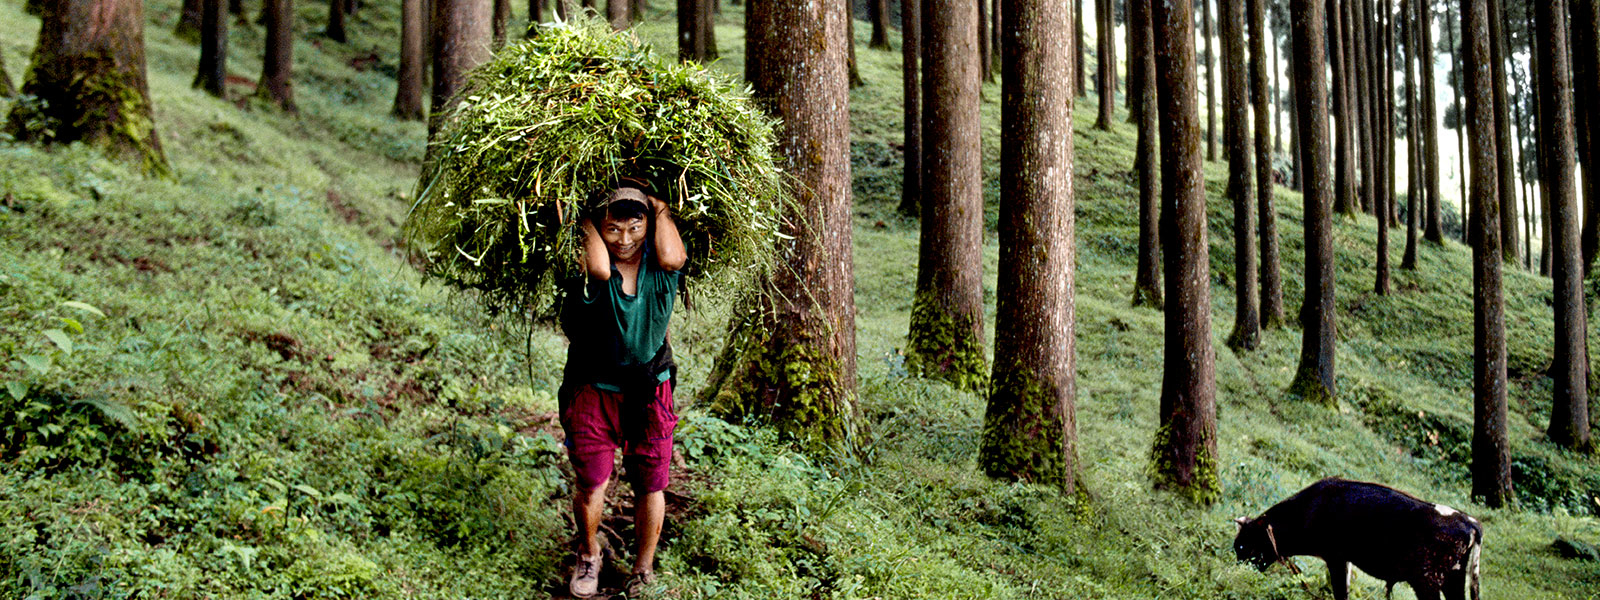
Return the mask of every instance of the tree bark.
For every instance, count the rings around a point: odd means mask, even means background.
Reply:
[[[701,4],[698,15],[706,60],[707,63],[717,60],[720,56],[716,41],[715,28],[716,16],[720,11],[716,10],[717,4],[716,0],[699,0]]]
[[[702,9],[702,0],[677,0],[677,14],[678,52],[679,60],[684,62],[691,61],[702,63],[706,62],[706,54],[704,32],[699,13]],[[747,70],[747,80],[754,81],[750,77],[751,73]]]
[[[1419,215],[1419,197],[1422,192],[1421,179],[1421,133],[1418,123],[1420,116],[1413,64],[1416,60],[1418,45],[1417,29],[1412,18],[1414,3],[1422,0],[1401,0],[1401,8],[1404,45],[1405,76],[1404,91],[1407,111],[1406,132],[1408,167],[1407,210],[1407,238],[1400,269],[1415,270],[1417,265],[1417,246]]]
[[[796,198],[784,223],[789,240],[781,248],[780,268],[762,283],[758,309],[730,341],[716,370],[734,373],[718,387],[715,406],[721,413],[758,419],[815,447],[851,444],[860,419],[855,399],[856,363],[851,236],[851,201],[848,121],[838,117],[848,109],[845,37],[848,17],[844,4],[796,0],[751,0],[746,3],[747,21],[757,38],[746,37],[746,56],[763,55],[751,84],[755,94],[783,124],[777,149],[795,182]]]
[[[325,36],[335,42],[347,43],[347,36],[345,26],[345,0],[329,0],[329,20],[324,32]]]
[[[982,263],[972,259],[981,252],[983,207],[979,107],[979,55],[973,46],[979,42],[976,4],[961,0],[924,0],[921,6],[923,82],[923,197],[917,283],[908,337],[907,366],[915,373],[947,381],[960,389],[981,390],[986,386],[987,372],[983,347]]]
[[[1552,269],[1555,344],[1550,374],[1554,380],[1553,405],[1548,434],[1552,442],[1564,448],[1587,451],[1591,446],[1587,395],[1588,379],[1587,327],[1578,221],[1580,217],[1574,178],[1576,141],[1573,126],[1572,74],[1568,70],[1569,54],[1564,33],[1567,29],[1566,0],[1549,0],[1536,3],[1539,33],[1531,36],[1542,63],[1551,67],[1539,73],[1541,114],[1546,118],[1539,134],[1539,147],[1545,168],[1539,178],[1550,191],[1553,224]]]
[[[1128,52],[1129,59],[1144,65],[1137,71],[1143,80],[1138,87],[1144,97],[1138,105],[1149,109],[1136,111],[1138,125],[1134,166],[1139,176],[1139,243],[1133,306],[1148,306],[1161,309],[1163,305],[1161,274],[1159,180],[1158,146],[1159,142],[1157,99],[1153,28],[1148,0],[1132,0],[1137,11],[1129,11],[1134,20],[1136,44]]]
[[[262,76],[257,86],[258,94],[288,112],[296,112],[291,81],[292,69],[293,31],[293,0],[263,0],[266,10],[266,37]]]
[[[1099,113],[1093,128],[1104,131],[1110,131],[1112,123],[1114,107],[1115,67],[1114,42],[1111,13],[1112,0],[1096,0],[1097,4],[1096,18],[1097,24],[1097,92],[1099,96]]]
[[[1166,0],[1154,3],[1153,27],[1161,137],[1163,144],[1162,232],[1167,294],[1164,341],[1164,373],[1159,412],[1161,421],[1152,448],[1154,483],[1158,489],[1169,489],[1199,504],[1213,504],[1219,496],[1214,367],[1214,352],[1210,338],[1209,260],[1198,111],[1192,4],[1189,0]]]
[[[1337,41],[1333,44],[1334,56],[1333,62],[1337,67],[1337,75],[1334,79],[1335,91],[1338,101],[1335,105],[1337,132],[1335,152],[1335,186],[1336,196],[1334,210],[1338,214],[1353,215],[1357,210],[1359,123],[1359,108],[1357,87],[1355,81],[1354,56],[1356,52],[1351,33],[1353,18],[1350,8],[1353,0],[1329,0],[1335,4],[1330,10],[1335,11],[1335,24],[1329,33],[1335,33]]]
[[[1498,190],[1500,238],[1502,260],[1515,265],[1520,257],[1517,226],[1515,167],[1512,154],[1515,141],[1512,133],[1506,87],[1507,83],[1506,66],[1507,46],[1503,0],[1489,0],[1490,12],[1489,27],[1493,90],[1495,125],[1499,183]]]
[[[1303,161],[1304,155],[1301,151],[1302,143],[1299,119],[1294,115],[1297,111],[1294,98],[1297,98],[1297,86],[1295,77],[1292,70],[1295,63],[1295,55],[1292,44],[1292,33],[1288,61],[1291,68],[1288,86],[1288,108],[1291,114],[1289,119],[1290,145],[1289,151],[1291,158],[1293,172],[1292,179],[1292,188],[1297,191],[1303,191],[1303,186],[1305,167]]]
[[[422,98],[423,74],[423,31],[427,24],[423,16],[422,0],[401,0],[401,45],[397,75],[397,90],[392,114],[397,118],[404,120],[421,120],[424,116]]]
[[[1461,231],[1461,242],[1465,245],[1470,245],[1470,227],[1468,227],[1468,197],[1467,182],[1469,178],[1467,163],[1468,154],[1465,143],[1465,118],[1464,81],[1462,73],[1463,66],[1456,38],[1456,28],[1445,27],[1450,36],[1447,41],[1451,49],[1453,65],[1451,78],[1458,114],[1456,133],[1458,143],[1459,175],[1458,180],[1460,187],[1459,200]],[[1435,181],[1438,177],[1437,157],[1438,149],[1436,138],[1432,148],[1435,163],[1432,167]],[[1433,57],[1430,32],[1428,40],[1429,58]],[[1439,191],[1436,185],[1429,193]],[[1455,20],[1460,24],[1460,14]],[[1439,197],[1431,194],[1430,199]],[[1452,4],[1447,4],[1447,10]]]
[[[1443,243],[1439,178],[1439,168],[1435,92],[1433,63],[1435,54],[1431,28],[1431,11],[1426,0],[1416,2],[1416,23],[1420,38],[1418,58],[1421,83],[1422,101],[1419,125],[1422,131],[1423,146],[1422,159],[1425,204],[1424,239],[1439,244]]]
[[[528,0],[528,5],[527,9],[529,17],[527,28],[525,32],[525,37],[531,37],[537,33],[537,26],[545,20],[545,11],[547,0]]]
[[[888,0],[870,0],[868,4],[870,9],[872,24],[871,38],[869,44],[869,49],[886,50],[892,50],[890,43],[887,36],[887,32],[890,27],[889,8]]]
[[[3,57],[0,57],[0,98],[10,98],[16,96],[16,90],[4,66]]]
[[[204,0],[183,0],[180,10],[179,19],[174,29],[174,36],[180,39],[188,41],[198,41],[201,36],[204,6]]]
[[[922,187],[921,116],[921,88],[919,76],[920,34],[919,15],[920,11],[919,0],[902,0],[901,15],[903,74],[903,144],[904,167],[902,178],[902,196],[898,209],[900,213],[910,216],[920,215]]]
[[[1205,87],[1207,125],[1205,133],[1206,141],[1206,161],[1217,161],[1215,128],[1216,122],[1216,62],[1213,50],[1213,23],[1211,7],[1212,0],[1201,0],[1203,18],[1202,29],[1202,35],[1204,39]]]
[[[1259,326],[1264,329],[1282,326],[1284,322],[1281,275],[1274,192],[1272,148],[1277,141],[1270,117],[1272,113],[1267,76],[1268,65],[1266,47],[1273,37],[1266,23],[1266,0],[1249,0],[1249,21],[1252,87],[1255,120],[1256,190],[1260,258],[1259,273]]]
[[[1086,79],[1087,68],[1086,59],[1085,29],[1083,19],[1084,0],[1075,0],[1073,16],[1075,31],[1073,43],[1076,57],[1074,69],[1075,97],[1086,97],[1087,92]]]
[[[1054,485],[1069,492],[1075,491],[1077,466],[1075,413],[1074,204],[1072,113],[1073,49],[1068,0],[1000,0],[996,7],[1006,25],[1002,86],[1002,201],[999,231],[1001,251],[998,281],[995,360],[980,456],[985,472],[992,477]]]
[[[1293,83],[1296,97],[1296,116],[1301,134],[1300,150],[1306,171],[1303,187],[1305,234],[1305,289],[1300,316],[1302,340],[1299,364],[1291,390],[1308,400],[1334,406],[1336,401],[1335,372],[1335,305],[1331,219],[1330,160],[1328,150],[1328,94],[1326,80],[1324,0],[1291,0],[1295,59]]]
[[[1390,111],[1386,99],[1394,96],[1384,82],[1391,70],[1385,58],[1385,26],[1374,20],[1387,13],[1373,11],[1374,3],[1370,0],[1363,0],[1363,6],[1369,9],[1366,16],[1368,33],[1369,95],[1372,104],[1369,111],[1372,116],[1372,176],[1368,179],[1372,184],[1372,212],[1376,217],[1378,228],[1377,251],[1373,289],[1376,295],[1386,295],[1390,292],[1389,241],[1389,227],[1390,221],[1389,198],[1390,183],[1388,157],[1393,147],[1393,134],[1386,118]]]
[[[1273,119],[1271,132],[1272,130],[1273,152],[1283,152],[1282,141],[1282,121],[1280,75],[1281,64],[1279,54],[1279,45],[1275,29],[1270,20],[1273,13],[1268,10],[1267,17],[1266,39],[1270,41],[1271,55],[1270,64],[1271,78],[1271,112]]]
[[[227,38],[227,27],[226,0],[205,0],[203,13],[201,33],[201,53],[196,77],[192,86],[201,88],[215,97],[223,97],[225,93]]]
[[[1223,60],[1225,123],[1224,132],[1229,166],[1226,196],[1232,201],[1235,280],[1235,315],[1234,328],[1225,343],[1238,351],[1254,349],[1259,343],[1260,324],[1255,226],[1255,188],[1249,120],[1250,96],[1248,92],[1245,45],[1246,41],[1246,0],[1220,0],[1219,5]]]
[[[1474,252],[1474,428],[1472,442],[1472,492],[1490,507],[1503,507],[1513,499],[1507,426],[1506,385],[1506,354],[1501,273],[1498,179],[1498,158],[1495,111],[1490,1],[1465,0],[1464,29],[1466,56],[1467,121],[1472,180],[1470,191],[1472,240]]]
[[[1348,58],[1350,64],[1352,90],[1355,97],[1352,107],[1356,109],[1356,115],[1352,122],[1355,126],[1356,161],[1353,166],[1359,170],[1359,178],[1355,181],[1358,192],[1355,207],[1370,214],[1374,214],[1376,175],[1375,155],[1377,151],[1374,136],[1376,125],[1372,106],[1374,102],[1372,65],[1370,60],[1372,51],[1369,0],[1347,0],[1347,12],[1351,18],[1347,25],[1352,44]]]
[[[1571,11],[1571,43],[1575,105],[1575,138],[1578,146],[1583,176],[1582,208],[1584,216],[1581,235],[1583,270],[1586,278],[1592,271],[1596,256],[1600,251],[1600,167],[1596,164],[1600,159],[1600,110],[1594,107],[1600,103],[1600,0],[1569,0]]]
[[[978,11],[978,17],[976,23],[978,34],[978,50],[980,57],[980,66],[982,81],[987,82],[993,82],[993,68],[992,47],[989,32],[989,20],[988,6],[989,0],[976,0]]]
[[[856,57],[853,10],[847,8],[846,32],[847,40],[847,60],[849,87],[853,89],[865,85],[864,81],[860,74]],[[703,5],[704,0],[700,0]]]
[[[630,12],[631,0],[607,0],[606,7],[608,21],[614,30],[623,30],[630,26],[632,18]],[[505,3],[509,8],[509,0],[495,0],[497,13],[496,19],[497,25],[502,23],[498,13],[500,4]]]
[[[430,138],[456,93],[465,82],[466,73],[490,57],[489,43],[492,35],[492,19],[491,6],[487,0],[434,0],[434,13],[432,17],[433,37],[433,82],[430,100]]]
[[[138,164],[145,173],[164,176],[171,174],[153,123],[145,63],[142,2],[135,0],[63,0],[42,5],[39,34],[20,94],[37,98],[40,102],[16,103],[12,108],[6,130],[19,141],[66,144],[79,141],[98,147],[115,158]]]

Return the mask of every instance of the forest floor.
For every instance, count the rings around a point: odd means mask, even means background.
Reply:
[[[284,114],[250,97],[263,41],[259,25],[232,25],[229,98],[218,100],[190,87],[199,50],[172,35],[178,0],[146,3],[149,72],[157,128],[176,178],[151,180],[80,147],[44,150],[0,140],[0,443],[0,598],[534,598],[561,595],[569,559],[568,473],[553,412],[565,342],[552,329],[482,312],[472,300],[424,283],[398,250],[397,227],[411,203],[425,127],[390,119],[399,8],[371,2],[352,19],[350,44],[334,44],[317,33],[327,5],[301,3],[294,70],[299,114]],[[1207,163],[1222,499],[1206,509],[1151,489],[1146,472],[1160,386],[1162,313],[1130,306],[1137,228],[1130,124],[1101,133],[1076,120],[1078,429],[1084,496],[986,479],[975,464],[984,399],[906,375],[899,352],[908,325],[918,238],[916,222],[895,214],[900,178],[900,53],[867,49],[867,23],[855,24],[864,86],[851,92],[860,395],[868,436],[859,453],[798,455],[770,433],[709,418],[694,400],[723,336],[726,306],[679,313],[674,334],[683,371],[677,468],[659,566],[670,598],[1326,598],[1321,561],[1299,558],[1305,576],[1274,568],[1263,575],[1232,558],[1233,517],[1251,515],[1326,475],[1379,481],[1470,513],[1485,523],[1484,598],[1600,598],[1600,567],[1551,550],[1557,537],[1600,543],[1600,471],[1595,457],[1558,451],[1542,440],[1549,409],[1551,328],[1549,280],[1512,270],[1506,280],[1512,446],[1520,504],[1492,511],[1468,498],[1473,336],[1470,251],[1456,242],[1422,246],[1418,271],[1394,270],[1393,295],[1371,294],[1376,225],[1371,217],[1336,218],[1339,404],[1334,411],[1285,394],[1300,350],[1296,325],[1264,332],[1260,349],[1236,354],[1222,345],[1232,323],[1231,209],[1222,197],[1225,163]],[[999,88],[987,84],[983,109],[988,231],[983,257],[988,325],[993,323]],[[1300,308],[1303,251],[1299,195],[1277,189],[1287,316]],[[0,1],[0,51],[19,84],[39,23],[14,0]],[[717,29],[722,71],[741,72],[740,9],[725,7]],[[639,34],[671,53],[673,18],[652,10]],[[607,538],[629,538],[625,494],[616,494]],[[1358,573],[1354,597],[1379,598],[1381,583]],[[1397,264],[1404,231],[1391,244]]]

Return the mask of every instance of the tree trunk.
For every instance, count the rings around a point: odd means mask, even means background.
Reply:
[[[487,0],[434,0],[434,13],[432,17],[433,37],[433,82],[430,100],[430,137],[445,114],[445,107],[451,106],[451,100],[465,82],[466,73],[490,57],[489,44],[492,34],[492,16],[491,7]]]
[[[1083,19],[1084,0],[1075,0],[1073,17],[1075,30],[1075,36],[1073,42],[1076,57],[1074,70],[1075,97],[1086,97],[1087,92],[1086,79],[1087,66],[1086,59],[1085,29]]]
[[[1537,3],[1538,34],[1532,36],[1542,63],[1551,67],[1539,73],[1541,114],[1546,117],[1539,133],[1539,145],[1545,168],[1539,178],[1550,191],[1553,225],[1553,297],[1555,344],[1550,374],[1554,380],[1553,405],[1548,433],[1552,443],[1565,448],[1587,451],[1591,446],[1587,395],[1588,379],[1587,326],[1579,236],[1579,214],[1574,177],[1576,144],[1573,123],[1572,76],[1567,67],[1569,59],[1566,41],[1566,0],[1549,0]]]
[[[204,0],[183,0],[180,10],[179,19],[174,29],[174,36],[185,41],[198,41],[201,36],[204,6]]]
[[[1416,4],[1416,23],[1420,38],[1417,56],[1420,72],[1422,101],[1419,125],[1422,131],[1423,148],[1422,159],[1425,204],[1424,239],[1439,244],[1443,243],[1439,178],[1439,149],[1437,130],[1434,73],[1433,65],[1435,55],[1431,27],[1431,11],[1426,0],[1418,0]],[[1463,231],[1467,227],[1463,220]]]
[[[677,0],[677,13],[678,53],[680,61],[692,61],[704,63],[706,59],[704,32],[699,13],[702,8],[702,0]],[[747,70],[747,80],[754,81],[750,77],[751,73]]]
[[[999,0],[1006,28],[1003,70],[1001,212],[999,229],[1001,253],[998,281],[995,360],[980,457],[985,472],[992,477],[1054,485],[1069,492],[1075,491],[1077,466],[1075,413],[1074,204],[1072,113],[1072,70],[1074,57],[1068,0]]]
[[[889,8],[888,0],[870,0],[868,3],[872,25],[871,38],[869,44],[869,49],[886,50],[892,50],[886,33],[890,27]]]
[[[1464,29],[1466,56],[1467,120],[1472,178],[1470,192],[1474,274],[1474,429],[1472,441],[1472,493],[1492,508],[1504,507],[1513,499],[1507,425],[1506,386],[1506,354],[1501,272],[1498,203],[1498,159],[1492,67],[1493,58],[1489,0],[1465,0]]]
[[[1489,28],[1493,87],[1494,110],[1499,183],[1498,190],[1500,238],[1502,260],[1515,265],[1520,256],[1517,227],[1515,168],[1512,154],[1515,143],[1511,128],[1507,91],[1506,58],[1508,54],[1505,27],[1503,0],[1489,0],[1490,12]]]
[[[1272,148],[1276,141],[1275,131],[1270,120],[1272,114],[1267,75],[1268,65],[1266,47],[1272,36],[1266,22],[1266,0],[1249,0],[1249,22],[1252,87],[1252,98],[1255,113],[1256,191],[1258,206],[1260,264],[1259,269],[1259,326],[1264,329],[1282,326],[1284,322],[1281,275],[1274,195]],[[1245,285],[1241,278],[1239,286]]]
[[[1354,182],[1358,191],[1354,207],[1364,212],[1372,213],[1376,186],[1376,170],[1374,161],[1376,152],[1374,136],[1375,125],[1372,108],[1373,96],[1370,58],[1371,48],[1368,0],[1347,0],[1347,14],[1350,18],[1346,25],[1351,43],[1348,56],[1354,100],[1351,105],[1356,113],[1351,121],[1356,128],[1354,138],[1356,157],[1353,167],[1359,169],[1359,178]]]
[[[783,124],[777,148],[795,182],[796,197],[784,222],[790,240],[781,247],[781,268],[762,284],[757,309],[731,339],[715,370],[733,374],[715,387],[717,412],[763,421],[816,447],[850,444],[860,418],[855,401],[856,363],[851,236],[851,200],[848,120],[839,118],[848,108],[845,38],[848,18],[844,4],[796,0],[751,0],[746,3],[747,21],[757,38],[746,37],[747,57],[762,53],[752,85],[755,94]]]
[[[1426,0],[1401,0],[1401,10],[1404,45],[1405,76],[1404,91],[1407,112],[1406,121],[1406,135],[1408,160],[1407,217],[1407,235],[1405,248],[1400,269],[1415,270],[1417,265],[1417,244],[1421,187],[1420,154],[1421,144],[1420,140],[1421,132],[1417,123],[1420,117],[1413,65],[1416,61],[1418,46],[1417,30],[1411,17],[1414,13],[1412,7],[1415,2]]]
[[[16,90],[5,68],[4,64],[3,57],[0,57],[0,98],[13,98],[16,94]]]
[[[900,213],[910,216],[920,215],[922,187],[921,116],[921,88],[919,76],[920,33],[919,16],[919,0],[902,0],[901,15],[903,74],[903,144],[904,168],[902,178],[902,197],[898,209]]]
[[[422,0],[401,0],[402,14],[401,45],[397,75],[397,91],[392,113],[397,118],[404,120],[419,120],[423,118],[422,88],[423,84],[423,31],[427,24],[423,16]]]
[[[1575,138],[1579,148],[1583,177],[1582,211],[1584,215],[1581,235],[1583,269],[1586,278],[1592,271],[1596,256],[1600,251],[1600,165],[1595,164],[1600,160],[1600,109],[1594,108],[1600,101],[1600,0],[1569,0],[1571,8],[1571,42],[1575,104]]]
[[[716,14],[720,12],[714,9],[717,5],[716,0],[699,0],[700,4],[698,17],[700,22],[700,29],[703,40],[705,57],[707,63],[717,60],[720,56],[717,46],[715,32]]]
[[[261,78],[257,86],[258,95],[276,104],[285,111],[294,112],[296,108],[293,99],[293,90],[291,81],[293,38],[293,0],[263,0],[266,17],[266,39],[264,45],[264,58]]]
[[[1372,184],[1372,212],[1376,217],[1378,228],[1377,253],[1373,288],[1376,295],[1387,295],[1390,289],[1389,272],[1389,194],[1390,185],[1388,157],[1393,145],[1393,134],[1387,123],[1389,111],[1386,99],[1394,96],[1383,82],[1391,70],[1385,60],[1384,25],[1374,22],[1374,17],[1381,18],[1383,11],[1374,12],[1372,0],[1363,0],[1363,6],[1369,9],[1366,15],[1368,36],[1369,96],[1372,105],[1369,112],[1372,116],[1371,133],[1373,158],[1371,162],[1374,174],[1368,179]]]
[[[492,0],[491,33],[493,48],[497,49],[502,48],[507,37],[508,24],[512,14],[510,0]]]
[[[1217,78],[1215,72],[1217,64],[1213,50],[1213,23],[1211,7],[1213,0],[1201,0],[1202,10],[1202,36],[1204,40],[1205,86],[1207,125],[1205,133],[1206,141],[1206,161],[1217,161],[1215,128],[1216,120],[1216,95],[1215,82]]]
[[[856,57],[853,10],[847,8],[846,14],[847,60],[849,87],[853,89],[866,84],[860,74]]]
[[[225,92],[227,35],[227,27],[226,0],[205,0],[203,13],[201,33],[201,53],[196,77],[191,85],[201,88],[216,97],[223,97]]]
[[[1305,170],[1305,166],[1303,162],[1304,154],[1301,150],[1302,144],[1300,121],[1296,116],[1297,109],[1294,99],[1298,97],[1296,79],[1292,70],[1295,63],[1295,56],[1291,37],[1291,43],[1288,60],[1291,69],[1288,86],[1289,99],[1288,100],[1290,116],[1289,120],[1290,142],[1290,153],[1293,172],[1292,179],[1292,189],[1303,192],[1303,185]]]
[[[1328,150],[1328,94],[1326,80],[1324,0],[1291,0],[1294,61],[1293,84],[1296,96],[1296,116],[1301,134],[1300,147],[1306,176],[1303,185],[1305,236],[1305,291],[1300,316],[1302,344],[1298,369],[1290,390],[1309,400],[1335,407],[1335,311],[1331,219],[1330,160]]]
[[[147,81],[143,36],[143,4],[137,0],[65,0],[42,5],[39,35],[20,93],[40,101],[13,104],[6,129],[16,140],[64,144],[80,141],[100,148],[113,157],[138,164],[145,173],[168,177],[170,171],[154,126]]]
[[[1445,27],[1449,35],[1448,42],[1451,50],[1453,63],[1451,73],[1451,78],[1458,114],[1456,133],[1458,144],[1458,181],[1460,185],[1459,200],[1461,231],[1461,242],[1465,245],[1470,245],[1470,227],[1468,227],[1468,196],[1467,183],[1469,176],[1467,164],[1467,152],[1465,142],[1465,118],[1464,81],[1462,73],[1463,65],[1456,39],[1456,28]],[[1433,148],[1435,164],[1438,151],[1436,144]],[[1461,22],[1460,15],[1456,15],[1456,21],[1459,26]],[[1436,180],[1437,178],[1437,164],[1433,165]],[[1428,39],[1431,55],[1431,32]],[[1447,11],[1453,5],[1447,3]],[[1438,191],[1436,186],[1432,191]]]
[[[1097,92],[1099,96],[1099,112],[1094,128],[1104,131],[1110,131],[1112,123],[1114,107],[1115,66],[1114,45],[1111,12],[1112,0],[1097,0],[1096,18],[1097,24]]]
[[[1199,504],[1213,504],[1219,495],[1214,366],[1214,353],[1210,337],[1209,260],[1198,111],[1192,4],[1189,0],[1166,0],[1154,3],[1153,28],[1162,148],[1162,231],[1166,286],[1163,383],[1159,409],[1160,423],[1152,448],[1154,482],[1157,489],[1169,489]]]
[[[329,0],[329,17],[327,26],[324,32],[325,36],[334,42],[347,43],[345,24],[345,0]]]
[[[228,13],[239,17],[243,23],[244,8],[242,0],[228,0]]]
[[[1269,19],[1264,35],[1270,43],[1271,53],[1270,65],[1271,77],[1271,93],[1272,133],[1273,149],[1275,153],[1282,152],[1282,121],[1280,75],[1281,64],[1279,54],[1279,45],[1275,31]],[[1270,19],[1272,13],[1269,12],[1266,18]]]
[[[525,32],[525,37],[531,37],[537,33],[537,26],[545,20],[545,11],[547,0],[528,0],[528,12],[529,18],[527,28]]]
[[[980,65],[982,80],[986,82],[993,82],[993,71],[992,48],[989,35],[989,19],[988,6],[989,0],[977,0],[978,16],[976,24],[978,33],[978,50],[980,57]]]
[[[625,29],[631,25],[631,17],[630,12],[631,0],[607,0],[606,7],[608,21],[615,30]],[[496,21],[498,30],[502,22],[498,13],[500,4],[504,2],[509,8],[509,0],[495,0],[497,12]]]
[[[1260,324],[1255,226],[1255,187],[1249,120],[1250,98],[1247,82],[1246,31],[1246,0],[1219,0],[1219,10],[1223,60],[1225,125],[1224,130],[1229,165],[1226,195],[1232,202],[1235,276],[1235,315],[1234,328],[1225,343],[1237,351],[1254,349],[1259,343]]]
[[[949,382],[960,389],[981,390],[986,386],[987,372],[983,347],[982,263],[972,258],[980,255],[983,231],[983,209],[979,106],[979,56],[972,46],[979,42],[976,4],[962,0],[926,0],[922,3],[923,123],[924,192],[916,289],[908,338],[907,365],[912,372]]]
[[[1153,28],[1150,18],[1149,0],[1132,0],[1137,11],[1129,11],[1134,20],[1136,45],[1128,50],[1128,58],[1143,65],[1137,72],[1142,80],[1137,87],[1144,97],[1137,106],[1149,109],[1136,111],[1138,125],[1134,166],[1139,176],[1139,244],[1133,305],[1161,309],[1163,305],[1161,274],[1159,180],[1158,146],[1159,142],[1157,99]]]

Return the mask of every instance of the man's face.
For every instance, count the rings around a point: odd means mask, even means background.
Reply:
[[[644,219],[636,218],[614,219],[608,215],[603,218],[599,231],[609,252],[616,260],[626,262],[631,261],[637,256],[643,245],[647,231],[647,225]]]

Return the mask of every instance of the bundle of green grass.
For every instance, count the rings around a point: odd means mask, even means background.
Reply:
[[[785,200],[785,176],[774,163],[775,123],[749,100],[748,89],[694,65],[661,58],[629,32],[614,32],[603,21],[593,19],[543,26],[534,38],[505,47],[487,63],[473,70],[434,134],[404,235],[425,262],[428,275],[458,289],[479,290],[490,310],[545,309],[566,277],[582,273],[580,220],[621,177],[646,179],[676,217],[689,259],[684,268],[691,289],[712,292],[735,289],[751,271],[769,267]]]

